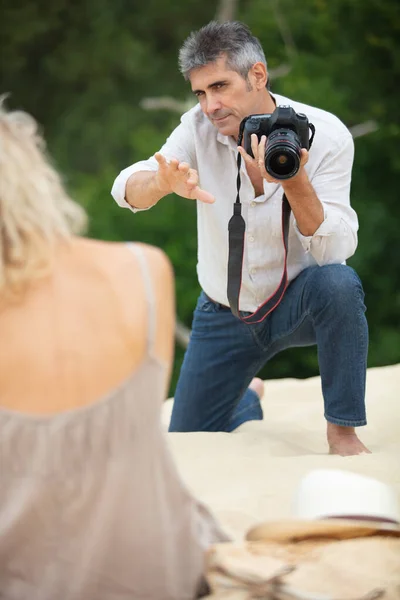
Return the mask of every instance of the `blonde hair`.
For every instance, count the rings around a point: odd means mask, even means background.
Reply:
[[[4,106],[4,95],[0,99],[0,298],[20,296],[31,282],[50,273],[52,266],[56,244],[61,239],[68,239],[74,234],[84,233],[87,222],[87,217],[84,209],[71,199],[65,191],[60,176],[50,162],[45,152],[45,143],[39,132],[38,125],[33,116],[21,111],[7,111]]]

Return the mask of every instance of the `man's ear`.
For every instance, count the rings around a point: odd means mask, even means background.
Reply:
[[[265,64],[261,62],[256,62],[251,68],[249,72],[249,76],[250,80],[257,90],[260,90],[265,88],[267,84],[268,79],[268,75],[267,70]]]

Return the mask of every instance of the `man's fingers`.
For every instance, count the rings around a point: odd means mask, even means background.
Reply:
[[[251,146],[253,155],[255,160],[258,161],[259,153],[258,142],[258,138],[256,134],[252,134],[251,137]]]
[[[198,176],[197,171],[193,169],[189,169],[188,174],[187,184],[190,186],[191,185],[196,186],[198,183]]]
[[[188,173],[190,169],[190,165],[188,163],[182,162],[183,163],[179,163],[178,169],[183,173]]]
[[[158,163],[160,167],[160,168],[165,169],[172,168],[172,170],[177,170],[179,163],[180,162],[176,159],[172,159],[168,162],[166,159],[163,155],[158,152],[157,151],[154,156]]]
[[[302,148],[301,151],[301,159],[300,163],[302,167],[303,166],[308,162],[309,155],[308,151],[304,148]]]
[[[238,148],[238,152],[240,153],[242,157],[245,162],[251,162],[253,159],[251,157],[245,150],[242,146],[239,146]]]
[[[266,140],[266,136],[264,135],[262,135],[258,149],[259,156],[259,160],[264,160],[265,152]]]
[[[190,191],[190,195],[192,199],[196,199],[207,204],[211,204],[215,202],[215,198],[213,195],[199,187],[198,184],[199,179],[197,171],[189,168],[187,172],[188,174],[187,185]]]
[[[195,169],[191,169],[189,164],[184,162],[180,163],[177,159],[172,159],[169,161],[161,154],[158,151],[154,156],[158,163],[160,170],[167,170],[174,171],[181,181],[181,186],[183,179],[188,191],[188,196],[187,196],[205,203],[210,204],[215,203],[215,197],[207,191],[201,189],[198,185],[199,180],[197,171]],[[168,173],[164,174],[168,177]]]
[[[167,166],[167,162],[164,156],[158,152],[156,152],[154,156],[158,163],[161,168],[165,168]]]
[[[176,159],[171,159],[169,162],[169,166],[174,170],[178,170],[179,165],[179,161]]]
[[[213,204],[215,201],[215,197],[207,191],[203,190],[197,186],[193,189],[192,195],[193,197],[194,198],[202,202],[209,204]]]

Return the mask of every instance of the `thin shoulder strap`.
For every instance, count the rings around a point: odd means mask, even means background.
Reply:
[[[143,249],[141,245],[130,242],[126,244],[129,249],[138,259],[144,282],[148,312],[148,325],[147,346],[147,350],[149,354],[153,353],[155,343],[156,327],[156,304],[152,281]]]

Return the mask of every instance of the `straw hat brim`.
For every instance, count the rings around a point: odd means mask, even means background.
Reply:
[[[320,538],[341,539],[349,539],[359,537],[365,537],[379,534],[383,535],[400,536],[400,525],[388,522],[352,519],[342,519],[330,518],[332,519],[306,520],[298,520],[292,519],[276,521],[264,522],[251,528],[246,535],[246,540],[253,541],[297,542],[303,540]]]

